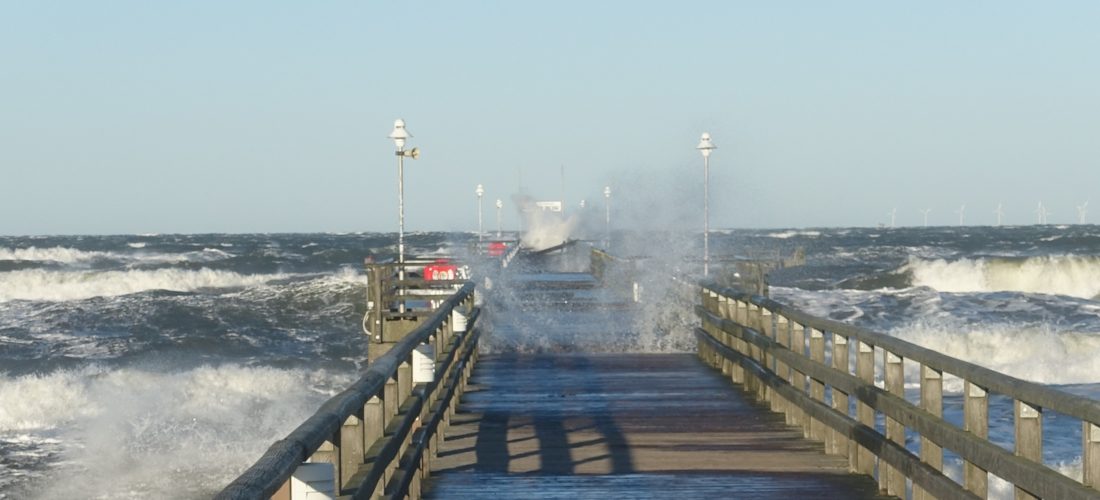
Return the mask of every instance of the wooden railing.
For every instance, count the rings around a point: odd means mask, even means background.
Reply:
[[[847,457],[851,470],[876,477],[882,491],[905,498],[910,481],[913,498],[987,498],[989,473],[1014,484],[1016,498],[1100,498],[1100,402],[1005,375],[892,337],[836,321],[818,318],[768,299],[704,283],[698,312],[703,324],[697,331],[700,358],[769,404],[773,411],[785,413],[788,424],[801,426],[806,437],[824,442],[826,452]],[[1076,481],[1042,464],[1044,410],[1081,421],[1083,482]],[[989,395],[1000,394],[1014,401],[1014,451],[989,441]],[[943,377],[952,375],[963,380],[963,428],[943,419]],[[943,473],[943,450],[949,450],[964,461],[961,485]],[[905,363],[919,368],[919,403],[909,402],[905,395]],[[906,432],[919,436],[919,456],[906,449]],[[885,423],[883,433],[875,422],[880,417]],[[883,381],[884,389],[876,386],[875,379]]]
[[[474,327],[479,311],[473,307],[474,285],[468,283],[449,298],[422,324],[369,365],[364,375],[349,388],[328,400],[320,409],[286,437],[272,445],[259,461],[216,496],[221,499],[290,498],[289,485],[291,477],[302,462],[329,463],[335,492],[355,498],[419,497],[420,480],[427,474],[428,462],[441,443],[443,430],[449,422],[475,362],[479,329]],[[433,346],[434,376],[429,382],[414,383],[413,366],[419,348],[428,345]],[[455,314],[465,318],[465,328],[456,328]]]

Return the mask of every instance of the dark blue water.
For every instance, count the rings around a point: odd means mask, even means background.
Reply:
[[[91,492],[127,497],[208,496],[315,410],[315,406],[356,377],[366,356],[367,342],[359,327],[365,308],[364,258],[394,259],[394,234],[258,235],[183,235],[40,237],[0,237],[0,497],[64,498],[94,496]],[[411,254],[432,255],[465,245],[466,234],[414,233],[406,239]]]
[[[394,259],[393,234],[176,235],[0,237],[0,498],[116,496],[139,497],[208,497],[317,408],[318,404],[357,376],[368,348],[359,326],[365,307],[364,258]],[[730,258],[773,258],[804,249],[808,264],[771,274],[772,296],[814,313],[871,328],[1024,378],[1093,396],[1100,394],[1100,228],[1093,226],[1030,226],[1009,228],[825,229],[716,232],[710,241],[716,274]],[[593,312],[593,332],[603,332],[611,350],[690,350],[691,304],[665,289],[668,279],[643,276],[645,301],[630,325],[608,324]],[[651,257],[637,272],[668,271],[689,280],[700,271],[701,236],[689,233],[616,232],[612,247],[617,254]],[[407,237],[411,255],[462,254],[474,238],[464,233],[415,233]],[[1048,463],[1079,475],[1079,439],[1071,428],[1047,440]],[[531,328],[495,334],[534,337],[497,339],[512,347],[555,345],[537,337],[553,329]],[[624,341],[633,332],[642,340]]]

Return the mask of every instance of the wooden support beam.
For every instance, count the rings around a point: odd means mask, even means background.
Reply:
[[[966,380],[965,387],[964,417],[965,429],[976,436],[984,439],[988,438],[988,395],[985,389]],[[964,483],[968,490],[981,497],[986,497],[988,493],[988,472],[969,462],[965,462]]]

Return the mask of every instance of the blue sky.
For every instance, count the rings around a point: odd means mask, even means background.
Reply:
[[[1090,199],[1100,204],[1100,2],[572,2],[197,2],[6,2],[0,10],[0,234],[193,232],[388,231],[396,230],[396,164],[388,134],[395,118],[404,118],[424,156],[406,167],[407,230],[456,230],[476,228],[475,184],[486,185],[486,225],[495,225],[492,201],[505,199],[505,226],[516,225],[510,197],[520,189],[539,198],[558,198],[565,169],[565,201],[602,208],[602,187],[613,186],[613,218],[623,226],[681,227],[699,223],[703,160],[694,149],[701,131],[709,131],[719,147],[711,161],[712,227],[868,226],[887,221],[894,206],[901,225],[918,225],[922,208],[932,208],[930,224],[957,224],[957,207],[967,204],[967,224],[991,224],[996,203],[1004,203],[1007,223],[1032,223],[1039,200],[1051,209],[1050,222],[1075,221],[1075,205]]]

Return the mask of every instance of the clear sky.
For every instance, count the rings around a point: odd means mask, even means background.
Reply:
[[[1007,223],[1032,223],[1038,201],[1051,208],[1050,222],[1075,221],[1075,206],[1091,198],[1100,211],[1100,2],[947,1],[933,2],[715,2],[569,1],[546,2],[338,1],[325,2],[221,1],[156,2],[134,1],[8,1],[0,5],[0,234],[339,231],[394,231],[397,225],[396,162],[388,135],[395,117],[405,119],[423,158],[406,163],[407,230],[456,230],[476,228],[475,184],[484,183],[486,226],[495,226],[494,199],[505,199],[505,226],[516,225],[510,197],[520,188],[539,198],[559,198],[564,170],[566,203],[588,199],[591,213],[603,208],[602,186],[613,186],[613,217],[622,224],[668,226],[700,223],[703,165],[695,146],[705,130],[719,147],[711,161],[712,227],[866,226],[888,221],[889,209],[898,207],[898,225],[919,225],[919,209],[932,208],[930,224],[956,224],[963,203],[968,224],[991,224],[996,203],[1004,203]]]

